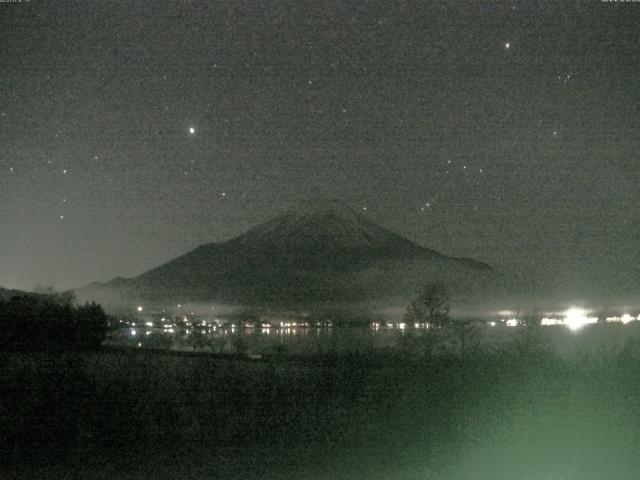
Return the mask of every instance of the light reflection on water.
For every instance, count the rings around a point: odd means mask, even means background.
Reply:
[[[196,329],[177,328],[124,328],[116,331],[105,344],[113,346],[162,349],[177,351],[212,353],[245,353],[251,355],[283,353],[299,354],[344,353],[365,353],[383,349],[399,349],[413,353],[424,352],[425,335],[435,335],[438,341],[453,353],[460,353],[459,337],[453,332],[418,329],[353,327],[333,327],[327,328],[307,327],[239,328],[223,327]],[[562,356],[570,356],[580,353],[616,352],[623,348],[628,340],[640,338],[640,322],[629,324],[609,324],[587,325],[577,333],[562,326],[548,326],[541,329],[542,338]],[[522,328],[496,327],[485,326],[474,330],[471,338],[464,339],[469,344],[492,350],[507,344]]]
[[[145,329],[144,339],[140,335],[140,330],[133,334],[134,329],[121,329],[113,333],[105,344],[115,346],[136,346],[141,342],[143,348],[157,348],[181,351],[194,351],[214,353],[235,353],[241,350],[253,354],[281,353],[310,354],[331,352],[363,352],[379,348],[395,346],[398,337],[404,336],[404,331],[397,329],[384,329],[376,330],[365,327],[334,327],[324,328],[308,327],[296,328],[292,327],[276,328],[225,328],[219,327],[199,330],[150,328]]]

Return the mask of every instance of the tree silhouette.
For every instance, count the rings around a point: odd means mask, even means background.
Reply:
[[[8,302],[0,301],[0,348],[23,350],[82,350],[99,348],[106,335],[108,327],[108,318],[101,307],[94,303],[78,306],[73,304],[71,295],[66,293],[59,295],[24,295],[12,297]]]
[[[450,323],[449,314],[450,307],[449,306],[452,296],[451,292],[446,284],[439,282],[425,284],[420,290],[417,296],[407,309],[405,320],[408,323],[427,323],[436,326],[443,326]]]

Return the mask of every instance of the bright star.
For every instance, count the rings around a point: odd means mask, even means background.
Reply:
[[[510,48],[510,42],[506,42],[505,44],[505,48],[508,49]]]
[[[189,129],[189,133],[192,135],[195,134],[195,129],[194,127],[190,127]]]

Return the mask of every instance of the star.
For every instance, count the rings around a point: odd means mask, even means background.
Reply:
[[[505,46],[505,49],[510,49],[511,44],[509,43],[511,42],[506,42],[504,46]]]
[[[195,133],[195,129],[194,127],[190,127],[189,129],[189,133],[192,135],[196,134]]]

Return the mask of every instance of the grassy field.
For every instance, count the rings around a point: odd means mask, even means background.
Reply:
[[[374,353],[293,357],[257,361],[209,356],[167,355],[135,350],[68,354],[0,353],[1,478],[90,478],[95,479],[168,478],[417,479],[638,479],[640,460],[636,454],[640,439],[640,347],[635,342],[607,356],[585,356],[571,360],[556,356],[534,336],[524,334],[499,350],[485,351],[470,350],[463,355],[414,355],[401,348]]]

